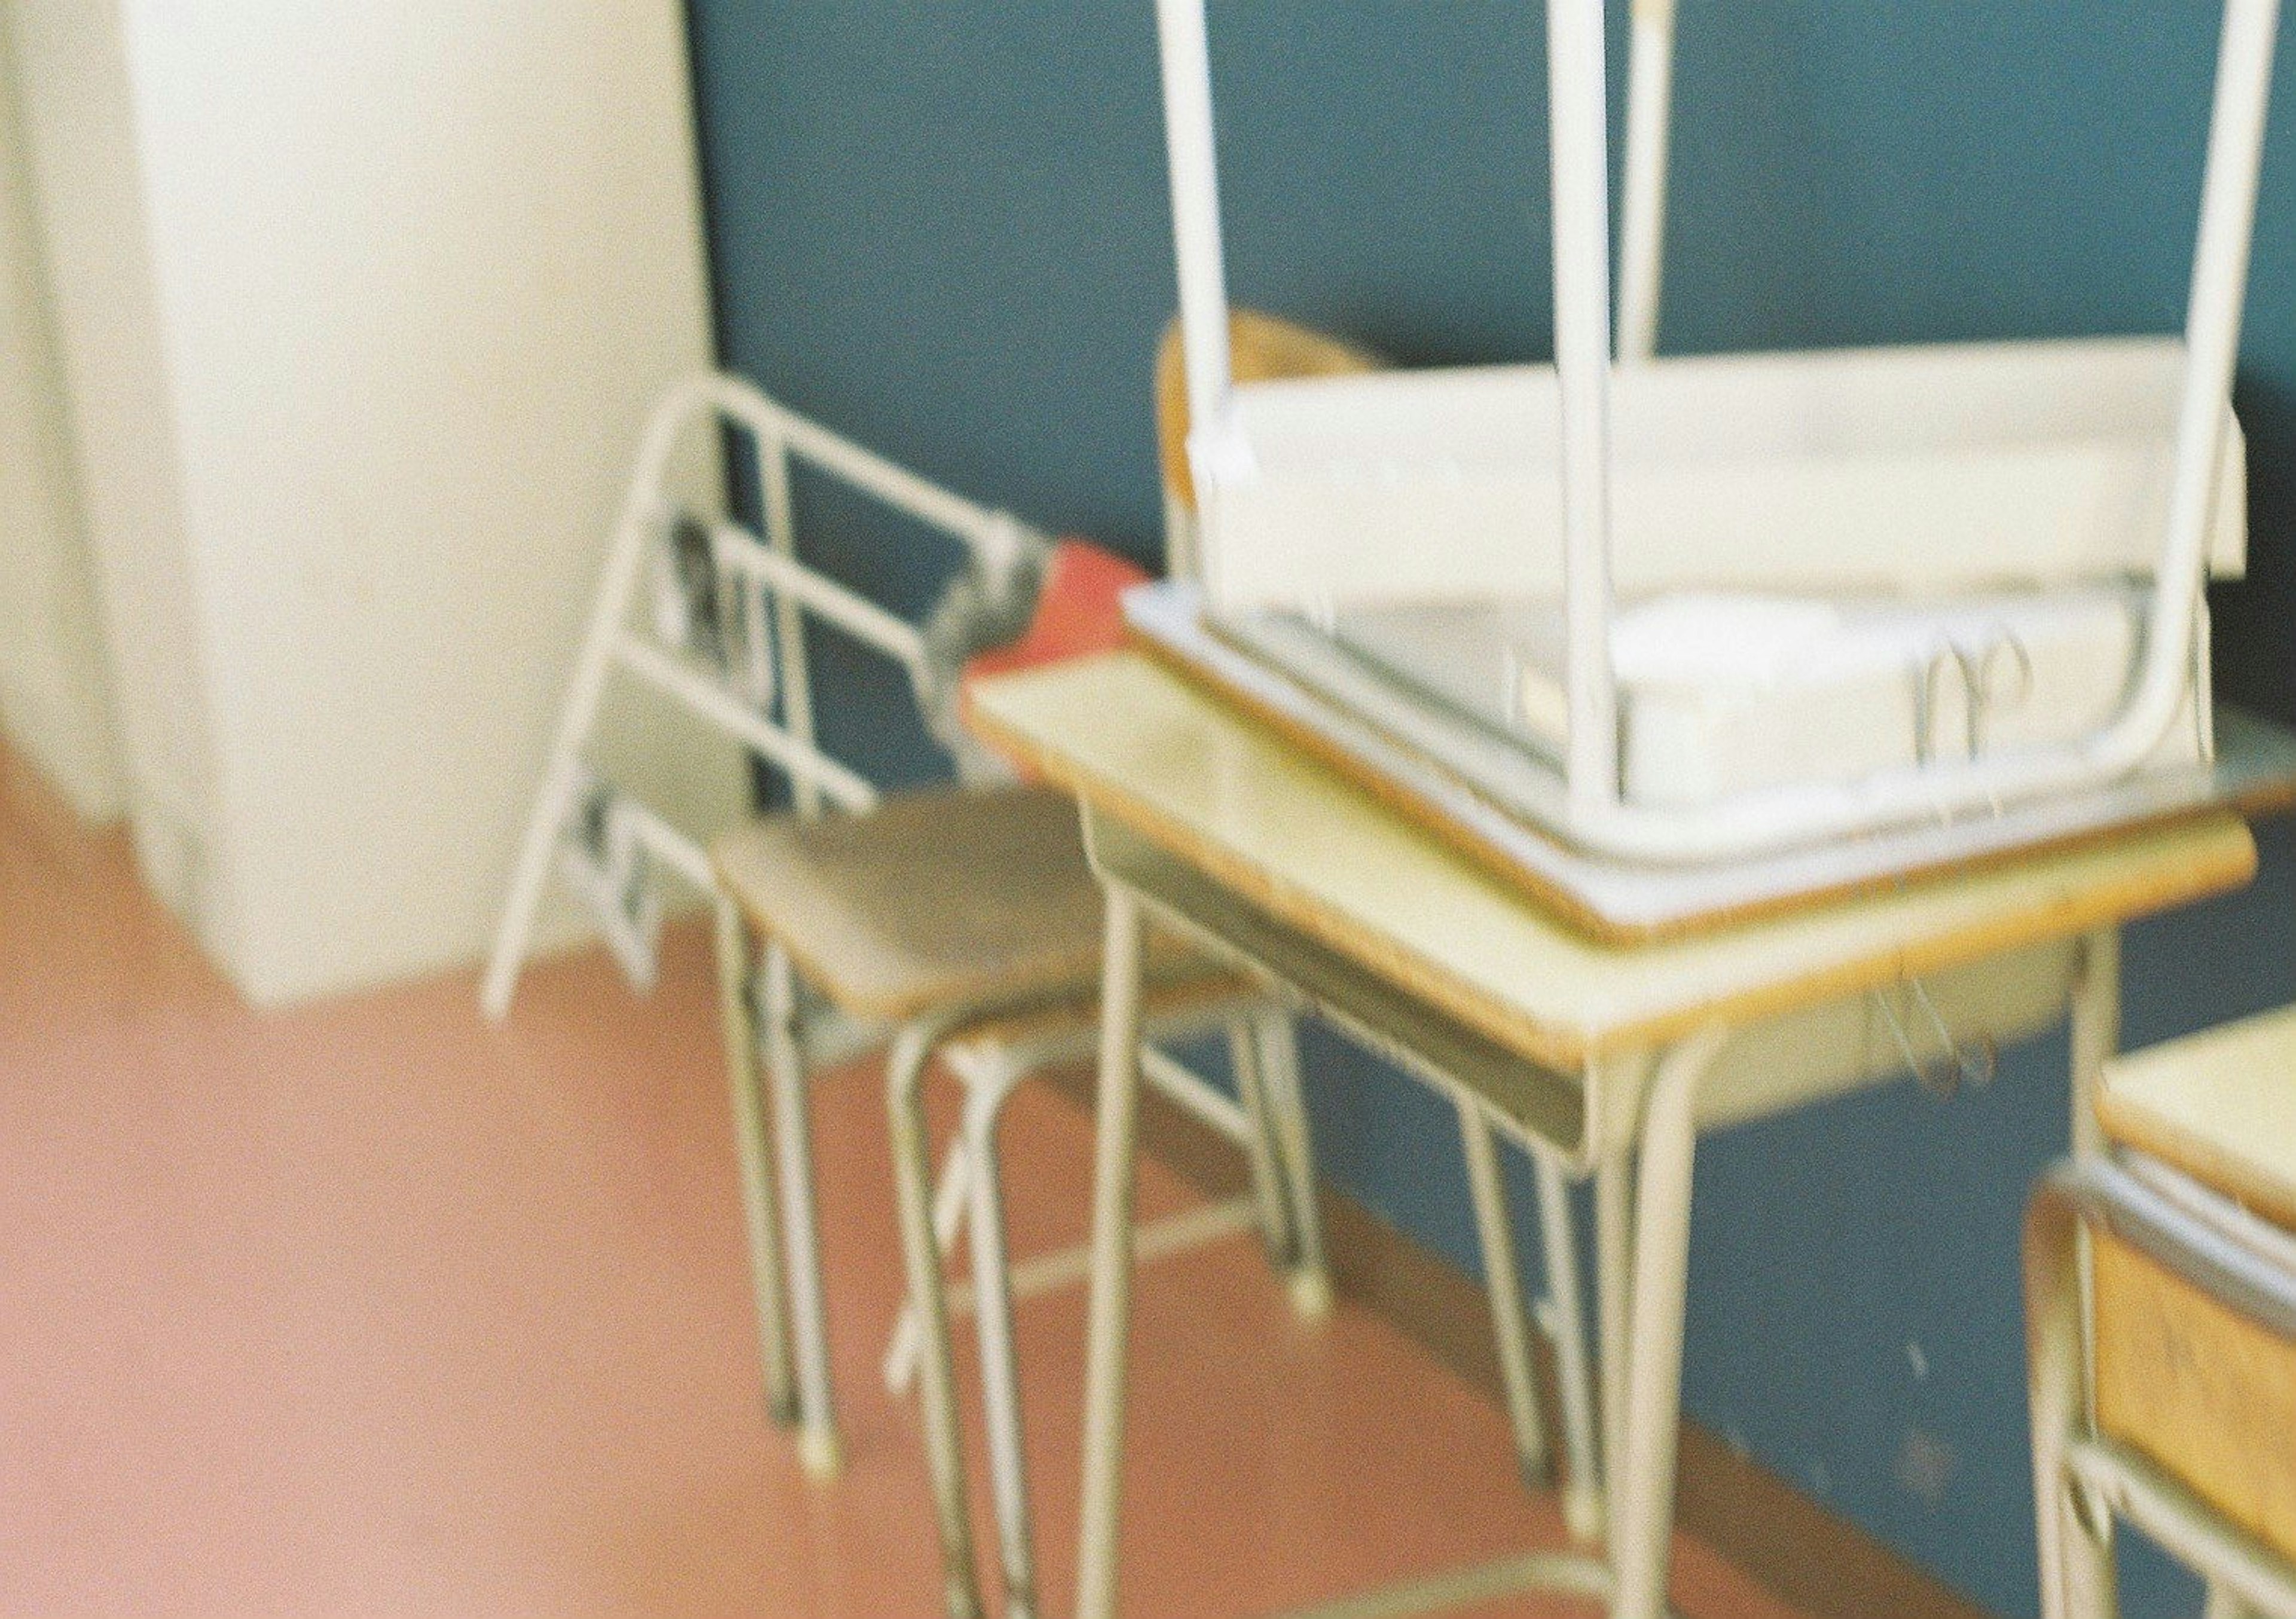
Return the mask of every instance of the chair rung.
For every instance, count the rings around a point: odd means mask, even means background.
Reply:
[[[1177,1255],[1259,1228],[1253,1198],[1242,1196],[1212,1203],[1136,1227],[1134,1247],[1136,1263],[1148,1263]],[[1011,1267],[1011,1290],[1016,1302],[1083,1283],[1090,1273],[1089,1247],[1078,1244],[1031,1257]],[[947,1305],[952,1314],[969,1312],[977,1308],[979,1292],[968,1278],[947,1285]]]

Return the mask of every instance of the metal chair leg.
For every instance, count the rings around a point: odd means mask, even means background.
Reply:
[[[796,1035],[796,983],[793,965],[784,947],[769,941],[765,951],[763,1018],[767,1071],[772,1085],[784,1240],[788,1249],[787,1273],[800,1408],[800,1459],[808,1473],[817,1479],[833,1479],[842,1469],[841,1443],[836,1420],[828,1351],[807,1077]]]
[[[1078,1539],[1077,1619],[1113,1619],[1117,1595],[1117,1541],[1120,1507],[1130,1300],[1136,1111],[1140,1082],[1138,1055],[1144,930],[1139,904],[1132,895],[1112,886],[1106,890],[1102,1019],[1096,1100],[1093,1255],[1088,1315]]]
[[[1530,1356],[1529,1328],[1502,1169],[1488,1120],[1476,1102],[1463,1097],[1457,1104],[1461,1134],[1511,1426],[1522,1476],[1534,1488],[1544,1487],[1549,1477],[1549,1459]]]
[[[953,1253],[969,1204],[972,1169],[962,1132],[948,1144],[935,1190],[932,1220],[937,1250],[943,1262]],[[898,1397],[906,1397],[914,1381],[920,1332],[914,1309],[905,1303],[898,1316],[881,1370],[888,1392]]]
[[[758,1059],[758,1036],[751,974],[752,943],[736,906],[720,895],[716,901],[716,951],[723,1038],[726,1059],[767,1410],[776,1426],[793,1427],[800,1417],[790,1353],[780,1233],[770,1163],[771,1149]]]
[[[1594,1401],[1576,1236],[1563,1171],[1548,1150],[1535,1147],[1531,1153],[1538,1201],[1547,1292],[1568,1468],[1562,1498],[1566,1523],[1578,1539],[1589,1541],[1602,1535],[1606,1501],[1596,1451]]]
[[[1296,1263],[1297,1241],[1288,1197],[1281,1179],[1260,1045],[1252,1020],[1242,1018],[1227,1026],[1227,1045],[1239,1101],[1250,1125],[1245,1149],[1263,1248],[1272,1267],[1289,1271]]]
[[[1002,1108],[1018,1075],[999,1074],[967,1092],[964,1134],[972,1171],[970,1181],[970,1230],[986,1422],[1008,1619],[1033,1619],[1037,1610],[1036,1574],[1029,1499],[1022,1403],[1013,1341],[1011,1279],[1006,1246],[997,1130]]]
[[[1307,1108],[1293,1020],[1287,1012],[1273,1010],[1256,1018],[1254,1030],[1261,1054],[1260,1064],[1296,1249],[1291,1288],[1295,1308],[1303,1315],[1316,1319],[1328,1313],[1333,1299],[1323,1235],[1311,1127]]]
[[[939,1251],[932,1227],[930,1151],[922,1100],[922,1076],[936,1037],[928,1025],[910,1025],[897,1036],[888,1063],[888,1102],[904,1258],[911,1304],[920,1326],[920,1399],[944,1562],[944,1603],[950,1619],[977,1619],[983,1613],[971,1533],[966,1480]]]

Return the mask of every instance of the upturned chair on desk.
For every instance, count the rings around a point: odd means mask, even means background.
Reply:
[[[887,1361],[897,1389],[918,1369],[952,1614],[980,1613],[947,1324],[955,1304],[977,1314],[1007,1613],[1034,1612],[1034,1574],[1011,1316],[1013,1296],[1081,1280],[1082,1248],[1007,1264],[996,1128],[1003,1104],[1023,1080],[1094,1051],[1103,904],[1067,801],[1023,783],[964,737],[954,721],[959,678],[970,661],[1010,667],[1105,643],[1118,632],[1114,593],[1140,571],[1082,542],[1054,542],[939,488],[785,409],[735,378],[707,375],[674,388],[650,424],[521,858],[484,993],[491,1014],[505,1011],[554,863],[593,904],[633,977],[649,981],[660,915],[653,876],[671,872],[713,901],[723,1015],[767,1403],[776,1421],[797,1427],[807,1470],[828,1478],[842,1465],[830,1372],[807,1091],[811,1072],[889,1045],[889,1092],[910,1303]],[[1169,1253],[1256,1228],[1304,1312],[1320,1313],[1328,1297],[1292,1029],[1284,1008],[1250,983],[1174,945],[1158,952],[1145,1041],[1226,1034],[1237,1083],[1234,1099],[1152,1045],[1140,1058],[1158,1087],[1245,1152],[1250,1194],[1182,1214],[1140,1235],[1143,1254]],[[605,681],[619,673],[709,720],[790,783],[794,809],[732,830],[705,849],[592,767],[586,748]],[[922,624],[905,620],[799,560],[791,478],[797,460],[962,543],[965,565]],[[956,758],[957,785],[890,797],[820,746],[804,634],[818,617],[906,672],[931,731]],[[766,532],[694,512],[672,487],[679,447],[726,426],[755,453]],[[919,1093],[934,1058],[966,1087],[963,1127],[935,1179]],[[945,1287],[940,1260],[970,1222],[972,1287]]]

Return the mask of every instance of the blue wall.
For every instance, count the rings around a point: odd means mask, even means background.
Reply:
[[[1007,0],[992,6],[693,0],[697,72],[724,358],[794,405],[972,495],[1155,560],[1158,527],[1149,363],[1174,294],[1148,0]],[[1684,0],[1665,346],[1674,350],[2170,329],[2181,317],[2217,6],[1906,0],[1822,7],[1784,0]],[[1943,1107],[1906,1085],[1714,1138],[1701,1158],[1686,1395],[1698,1418],[1999,1613],[2034,1610],[2014,1242],[2024,1186],[2063,1141],[2062,1041],[2013,1053],[1993,1089]],[[1234,0],[1213,6],[1234,295],[1427,363],[1542,356],[1547,350],[1542,20],[1529,0]],[[2227,696],[2288,714],[2295,707],[2296,105],[2284,104],[2267,164],[2239,402],[2251,435],[2254,578],[2218,596],[2220,682]],[[2264,879],[2249,894],[2138,929],[2129,949],[2128,1031],[2144,1042],[2296,997],[2296,839],[2267,828]],[[1423,1095],[1331,1040],[1313,1040],[1318,1133],[1329,1167],[1400,1224],[1464,1263],[1472,1249],[1452,1123]],[[928,601],[946,559],[819,490],[806,491],[812,555],[896,601]],[[837,743],[901,777],[932,770],[901,692],[831,644],[819,650]],[[2196,1611],[2189,1585],[2140,1558],[2128,1608],[2137,1619]]]

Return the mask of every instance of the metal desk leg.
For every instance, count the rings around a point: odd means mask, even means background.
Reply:
[[[1477,1102],[1463,1095],[1457,1108],[1464,1151],[1506,1401],[1521,1473],[1531,1489],[1544,1488],[1549,1471],[1546,1440],[1534,1380],[1518,1257],[1500,1165],[1489,1123]]]
[[[1640,1185],[1636,1208],[1624,1465],[1611,1479],[1612,1550],[1618,1582],[1611,1612],[1614,1619],[1663,1619],[1669,1574],[1696,1124],[1697,1087],[1726,1035],[1720,1026],[1710,1026],[1667,1052],[1652,1080],[1643,1124]]]
[[[1096,1148],[1076,1619],[1114,1619],[1117,1590],[1117,1544],[1120,1500],[1131,1261],[1143,928],[1139,903],[1128,893],[1113,885],[1106,886],[1102,1021],[1096,1103]]]
[[[2118,1612],[2111,1516],[2086,1509],[2066,1462],[2066,1446],[2086,1419],[2082,1242],[2072,1207],[2046,1186],[2029,1206],[2023,1240],[2031,1424],[2042,1619],[2109,1619]]]
[[[785,1319],[782,1247],[770,1164],[771,1148],[758,1059],[758,1034],[751,992],[752,943],[736,906],[720,896],[716,900],[716,951],[724,1045],[726,1058],[767,1406],[770,1418],[778,1427],[794,1426],[800,1415]]]
[[[1597,1239],[1598,1343],[1601,1377],[1602,1476],[1606,1490],[1614,1490],[1624,1468],[1628,1378],[1628,1352],[1632,1309],[1631,1271],[1633,1169],[1631,1155],[1623,1149],[1598,1165],[1595,1184]]]
[[[978,1619],[982,1612],[973,1549],[945,1296],[931,1209],[931,1157],[921,1092],[923,1071],[936,1040],[930,1024],[913,1024],[901,1029],[888,1060],[888,1100],[904,1257],[910,1305],[919,1324],[921,1402],[944,1561],[944,1601],[951,1619]]]
[[[2080,961],[2070,1008],[2072,1141],[2076,1157],[2094,1157],[2103,1151],[2103,1132],[2096,1110],[2103,1067],[2119,1051],[2120,1031],[2120,934],[2115,927],[2093,930],[2082,939]]]
[[[1002,1070],[968,1090],[964,1130],[972,1165],[970,1224],[986,1421],[1008,1619],[1032,1619],[1037,1611],[1033,1538],[1026,1480],[1025,1433],[1013,1331],[1013,1303],[996,1132],[1002,1108],[1019,1076]]]
[[[842,1469],[842,1450],[834,1412],[821,1266],[807,1075],[796,1037],[796,986],[794,967],[785,948],[770,941],[765,950],[763,1018],[767,1066],[772,1084],[784,1240],[788,1247],[788,1284],[794,1329],[796,1369],[801,1406],[800,1459],[808,1473],[817,1479],[833,1479]]]
[[[972,1171],[963,1132],[957,1132],[946,1149],[935,1190],[932,1220],[937,1249],[944,1262],[952,1253],[969,1204]],[[919,1333],[914,1311],[905,1304],[898,1319],[881,1370],[888,1391],[898,1398],[907,1396],[915,1375]]]
[[[1272,1268],[1289,1270],[1297,1260],[1296,1235],[1275,1150],[1270,1098],[1264,1071],[1262,1049],[1252,1018],[1238,1018],[1226,1030],[1230,1065],[1240,1105],[1250,1125],[1245,1148],[1254,1202],[1264,1251]]]
[[[1568,1471],[1563,1485],[1562,1502],[1566,1523],[1576,1538],[1590,1541],[1602,1534],[1605,1513],[1600,1468],[1595,1457],[1594,1401],[1588,1364],[1578,1256],[1564,1174],[1551,1151],[1534,1146],[1531,1152],[1537,1188]]]
[[[1255,1022],[1263,1077],[1267,1092],[1283,1186],[1291,1219],[1295,1262],[1291,1279],[1292,1301],[1300,1313],[1313,1320],[1328,1314],[1333,1299],[1324,1242],[1311,1128],[1301,1075],[1295,1025],[1290,1013],[1279,1010],[1263,1013]]]

